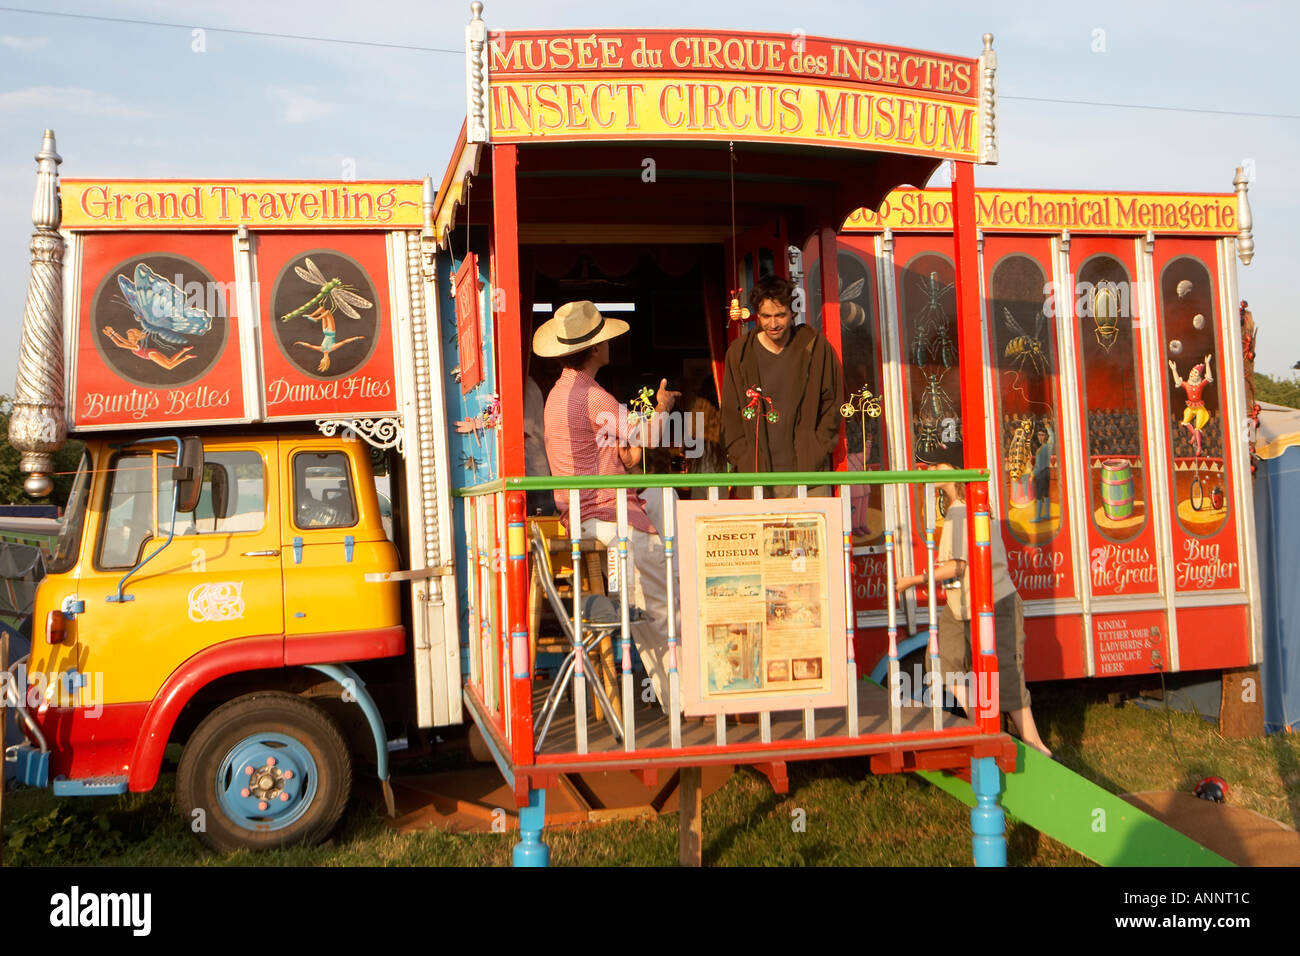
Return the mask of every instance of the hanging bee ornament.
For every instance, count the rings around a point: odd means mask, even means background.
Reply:
[[[751,318],[751,313],[749,309],[740,305],[740,300],[739,295],[742,290],[737,289],[731,291],[731,296],[727,312],[730,322],[742,322]]]

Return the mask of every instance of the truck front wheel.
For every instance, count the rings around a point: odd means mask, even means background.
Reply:
[[[347,804],[351,785],[351,764],[346,745],[334,722],[320,709],[295,695],[267,691],[239,698],[220,706],[203,720],[186,745],[178,769],[176,796],[182,813],[201,840],[214,850],[265,849],[324,840],[336,826]]]

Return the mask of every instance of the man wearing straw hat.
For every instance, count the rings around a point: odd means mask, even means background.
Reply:
[[[644,441],[635,428],[629,426],[627,409],[595,381],[595,374],[609,362],[609,341],[629,330],[626,321],[604,317],[590,300],[563,304],[533,335],[533,351],[541,357],[556,358],[564,369],[545,402],[544,420],[546,452],[552,476],[597,475],[622,475],[640,463]],[[649,620],[632,624],[632,635],[658,701],[667,710],[666,670],[663,664],[668,628],[667,569],[663,544],[638,494],[627,492],[629,558],[632,565],[630,599],[644,610]],[[590,489],[580,491],[581,537],[599,540],[605,547],[618,540],[617,490]],[[660,382],[651,430],[671,408],[680,393],[667,390],[666,378]],[[569,492],[556,491],[556,504],[564,521],[568,524]],[[676,620],[679,612],[676,606],[670,610]]]

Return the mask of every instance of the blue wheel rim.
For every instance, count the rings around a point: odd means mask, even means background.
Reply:
[[[227,818],[243,828],[255,831],[275,831],[290,826],[302,817],[314,800],[318,782],[317,764],[307,749],[296,739],[277,733],[259,733],[245,738],[233,746],[219,762],[216,777],[216,792],[221,809]]]

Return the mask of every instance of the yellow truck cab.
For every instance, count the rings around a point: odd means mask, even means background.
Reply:
[[[360,681],[338,672],[338,665],[400,655],[406,645],[397,584],[383,580],[398,568],[398,555],[382,524],[367,446],[359,441],[305,434],[216,434],[188,438],[144,436],[123,441],[89,440],[47,574],[38,591],[34,619],[45,627],[33,642],[28,678],[30,713],[51,748],[49,774],[57,792],[147,791],[156,783],[165,747],[180,727],[189,730],[176,788],[183,811],[205,821],[200,831],[213,846],[270,845],[327,834],[346,805],[350,755],[325,712],[290,691],[303,684],[302,669],[325,665],[336,697],[356,699]]]

